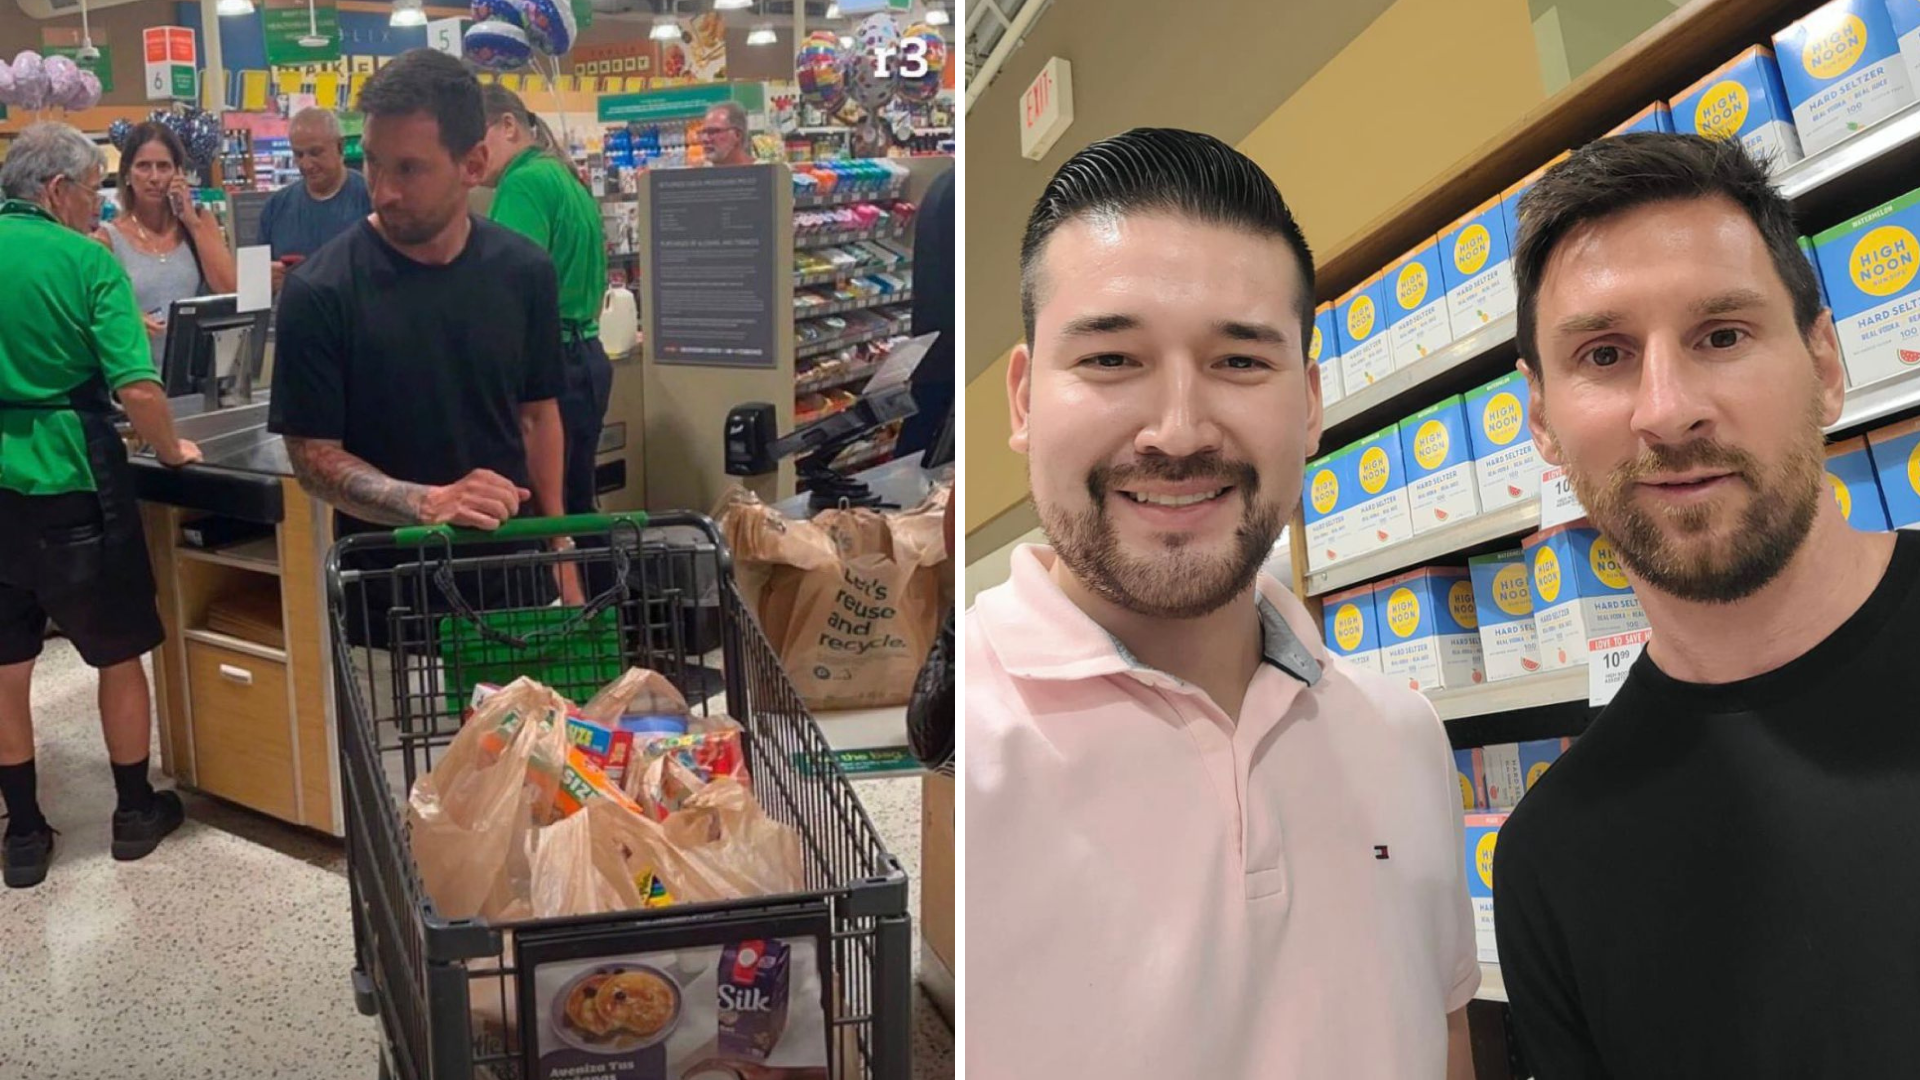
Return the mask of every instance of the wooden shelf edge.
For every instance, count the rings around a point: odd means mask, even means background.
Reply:
[[[285,664],[288,659],[286,650],[214,631],[201,628],[186,628],[181,633],[185,639],[253,656],[260,659]]]

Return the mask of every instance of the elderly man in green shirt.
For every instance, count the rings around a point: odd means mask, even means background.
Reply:
[[[117,394],[135,433],[172,468],[200,459],[196,446],[175,436],[164,391],[151,362],[144,325],[127,275],[109,251],[87,235],[97,224],[105,155],[79,131],[61,123],[31,125],[14,141],[0,174],[0,279],[10,283],[0,310],[0,711],[0,790],[8,815],[4,846],[4,883],[27,888],[45,879],[55,836],[38,806],[30,696],[32,671],[51,618],[99,675],[98,703],[119,801],[112,819],[113,857],[127,861],[148,855],[184,819],[180,800],[172,791],[156,792],[147,779],[152,708],[141,656],[161,644],[163,633],[124,444],[113,427],[111,394]]]
[[[568,514],[590,513],[596,509],[595,454],[611,391],[612,367],[598,336],[597,318],[608,283],[604,226],[597,201],[564,159],[564,152],[545,122],[531,114],[517,94],[497,84],[484,87],[488,158],[486,184],[496,189],[489,211],[490,219],[530,238],[551,256],[557,272],[565,362],[565,386],[558,400],[565,432],[564,505]]]

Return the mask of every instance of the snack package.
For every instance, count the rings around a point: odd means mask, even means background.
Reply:
[[[622,785],[630,762],[636,733],[623,727],[611,727],[583,719],[576,715],[568,715],[566,722],[570,744],[581,751],[605,772],[609,780],[617,787]]]
[[[548,817],[542,824],[563,820],[577,813],[594,799],[603,798],[614,801],[635,813],[643,813],[642,808],[608,778],[607,774],[577,746],[570,746],[554,792]]]
[[[629,767],[627,792],[654,820],[664,820],[669,813],[680,808],[693,790],[718,778],[729,778],[749,787],[740,729],[736,726],[730,729],[648,740],[639,748],[638,759]],[[664,765],[670,761],[685,771],[693,780],[693,785],[676,784],[672,773]]]

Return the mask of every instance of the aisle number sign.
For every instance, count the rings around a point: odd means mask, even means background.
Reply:
[[[1062,58],[1052,57],[1020,97],[1022,155],[1029,160],[1042,160],[1074,120],[1070,62]]]
[[[146,28],[143,33],[145,100],[194,100],[197,96],[197,52],[193,30],[184,27],[165,26]]]
[[[456,58],[463,58],[463,28],[467,20],[457,17],[432,20],[427,25],[427,38],[429,48]]]

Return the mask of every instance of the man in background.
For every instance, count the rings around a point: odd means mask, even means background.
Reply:
[[[708,109],[703,119],[699,134],[708,166],[751,166],[755,161],[752,151],[745,109],[736,102],[729,101],[715,105]]]
[[[287,270],[366,218],[373,210],[365,179],[345,165],[343,137],[337,116],[332,111],[311,106],[295,115],[290,125],[289,140],[294,159],[303,179],[278,190],[267,200],[260,217],[258,242],[270,246],[273,261],[272,285],[276,295],[281,290]]]

